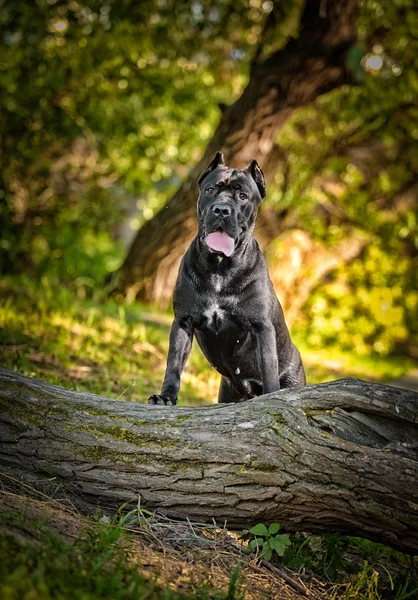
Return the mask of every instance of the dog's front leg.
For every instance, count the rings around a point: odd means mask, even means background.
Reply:
[[[180,388],[180,379],[190,352],[192,346],[193,334],[193,327],[191,318],[187,318],[179,319],[175,318],[173,322],[170,334],[169,350],[165,377],[160,395],[152,395],[148,400],[148,404],[161,405],[176,405],[178,400],[177,396]]]
[[[276,333],[273,325],[267,325],[263,324],[256,327],[256,332],[258,344],[258,357],[262,376],[263,394],[280,390],[279,370],[276,339]]]

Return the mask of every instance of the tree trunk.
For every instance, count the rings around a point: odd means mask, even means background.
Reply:
[[[124,502],[141,500],[141,506],[162,511],[170,516],[227,523],[229,527],[249,527],[256,523],[278,521],[288,530],[316,532],[339,531],[372,539],[411,553],[418,552],[418,505],[416,496],[418,475],[418,394],[411,391],[350,379],[273,393],[238,404],[201,407],[156,407],[108,399],[90,394],[78,393],[22,376],[6,369],[0,369],[0,463],[3,471],[28,482],[41,470],[61,480],[64,493],[83,500],[89,509],[95,506],[114,510]]]
[[[317,96],[337,87],[348,80],[345,64],[346,52],[355,40],[356,26],[357,0],[336,0],[332,2],[321,0],[310,0],[306,3],[301,19],[299,38],[290,40],[284,48],[273,53],[263,60],[259,59],[260,51],[252,65],[250,80],[241,97],[225,111],[218,127],[201,160],[191,171],[189,176],[165,207],[139,231],[119,272],[118,290],[132,300],[136,298],[167,305],[171,297],[181,258],[196,233],[196,221],[197,179],[218,150],[223,150],[226,163],[241,168],[254,156],[265,169],[268,178],[275,169],[274,160],[269,160],[278,131],[294,109],[312,102]]]

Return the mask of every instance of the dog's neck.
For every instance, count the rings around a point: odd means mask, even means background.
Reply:
[[[254,253],[248,250],[257,245],[256,239],[249,235],[238,245],[231,256],[226,256],[221,253],[211,252],[205,243],[201,241],[199,235],[195,238],[194,242],[197,254],[200,273],[204,276],[214,273],[222,275],[222,274],[233,271],[239,272],[251,268],[254,258]]]

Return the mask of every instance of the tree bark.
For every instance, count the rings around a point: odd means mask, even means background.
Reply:
[[[357,0],[336,0],[330,3],[319,0],[308,0],[301,17],[299,37],[291,39],[284,48],[261,60],[259,51],[252,65],[250,80],[241,97],[224,112],[218,127],[201,160],[191,171],[189,176],[165,207],[139,231],[118,274],[117,290],[130,300],[139,299],[167,305],[171,297],[181,258],[196,233],[196,221],[197,179],[218,150],[222,150],[226,163],[241,168],[254,156],[266,170],[267,179],[275,170],[274,160],[269,160],[278,131],[294,109],[312,102],[317,96],[341,85],[348,80],[345,64],[346,53],[355,40],[356,28]]]
[[[227,523],[229,527],[248,527],[260,522],[279,521],[287,530],[315,532],[339,531],[385,543],[407,552],[418,553],[418,506],[416,493],[418,477],[418,394],[411,391],[350,379],[273,393],[238,404],[201,407],[157,407],[130,403],[72,391],[29,378],[0,368],[0,463],[2,471],[29,482],[36,472],[45,471],[61,480],[64,493],[83,500],[89,509],[95,506],[114,510],[125,502],[141,499],[141,506],[162,511],[169,516]]]

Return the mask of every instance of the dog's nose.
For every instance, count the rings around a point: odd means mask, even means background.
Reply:
[[[218,217],[222,216],[223,218],[230,216],[231,212],[231,209],[229,205],[225,204],[215,204],[212,208],[212,212]]]

